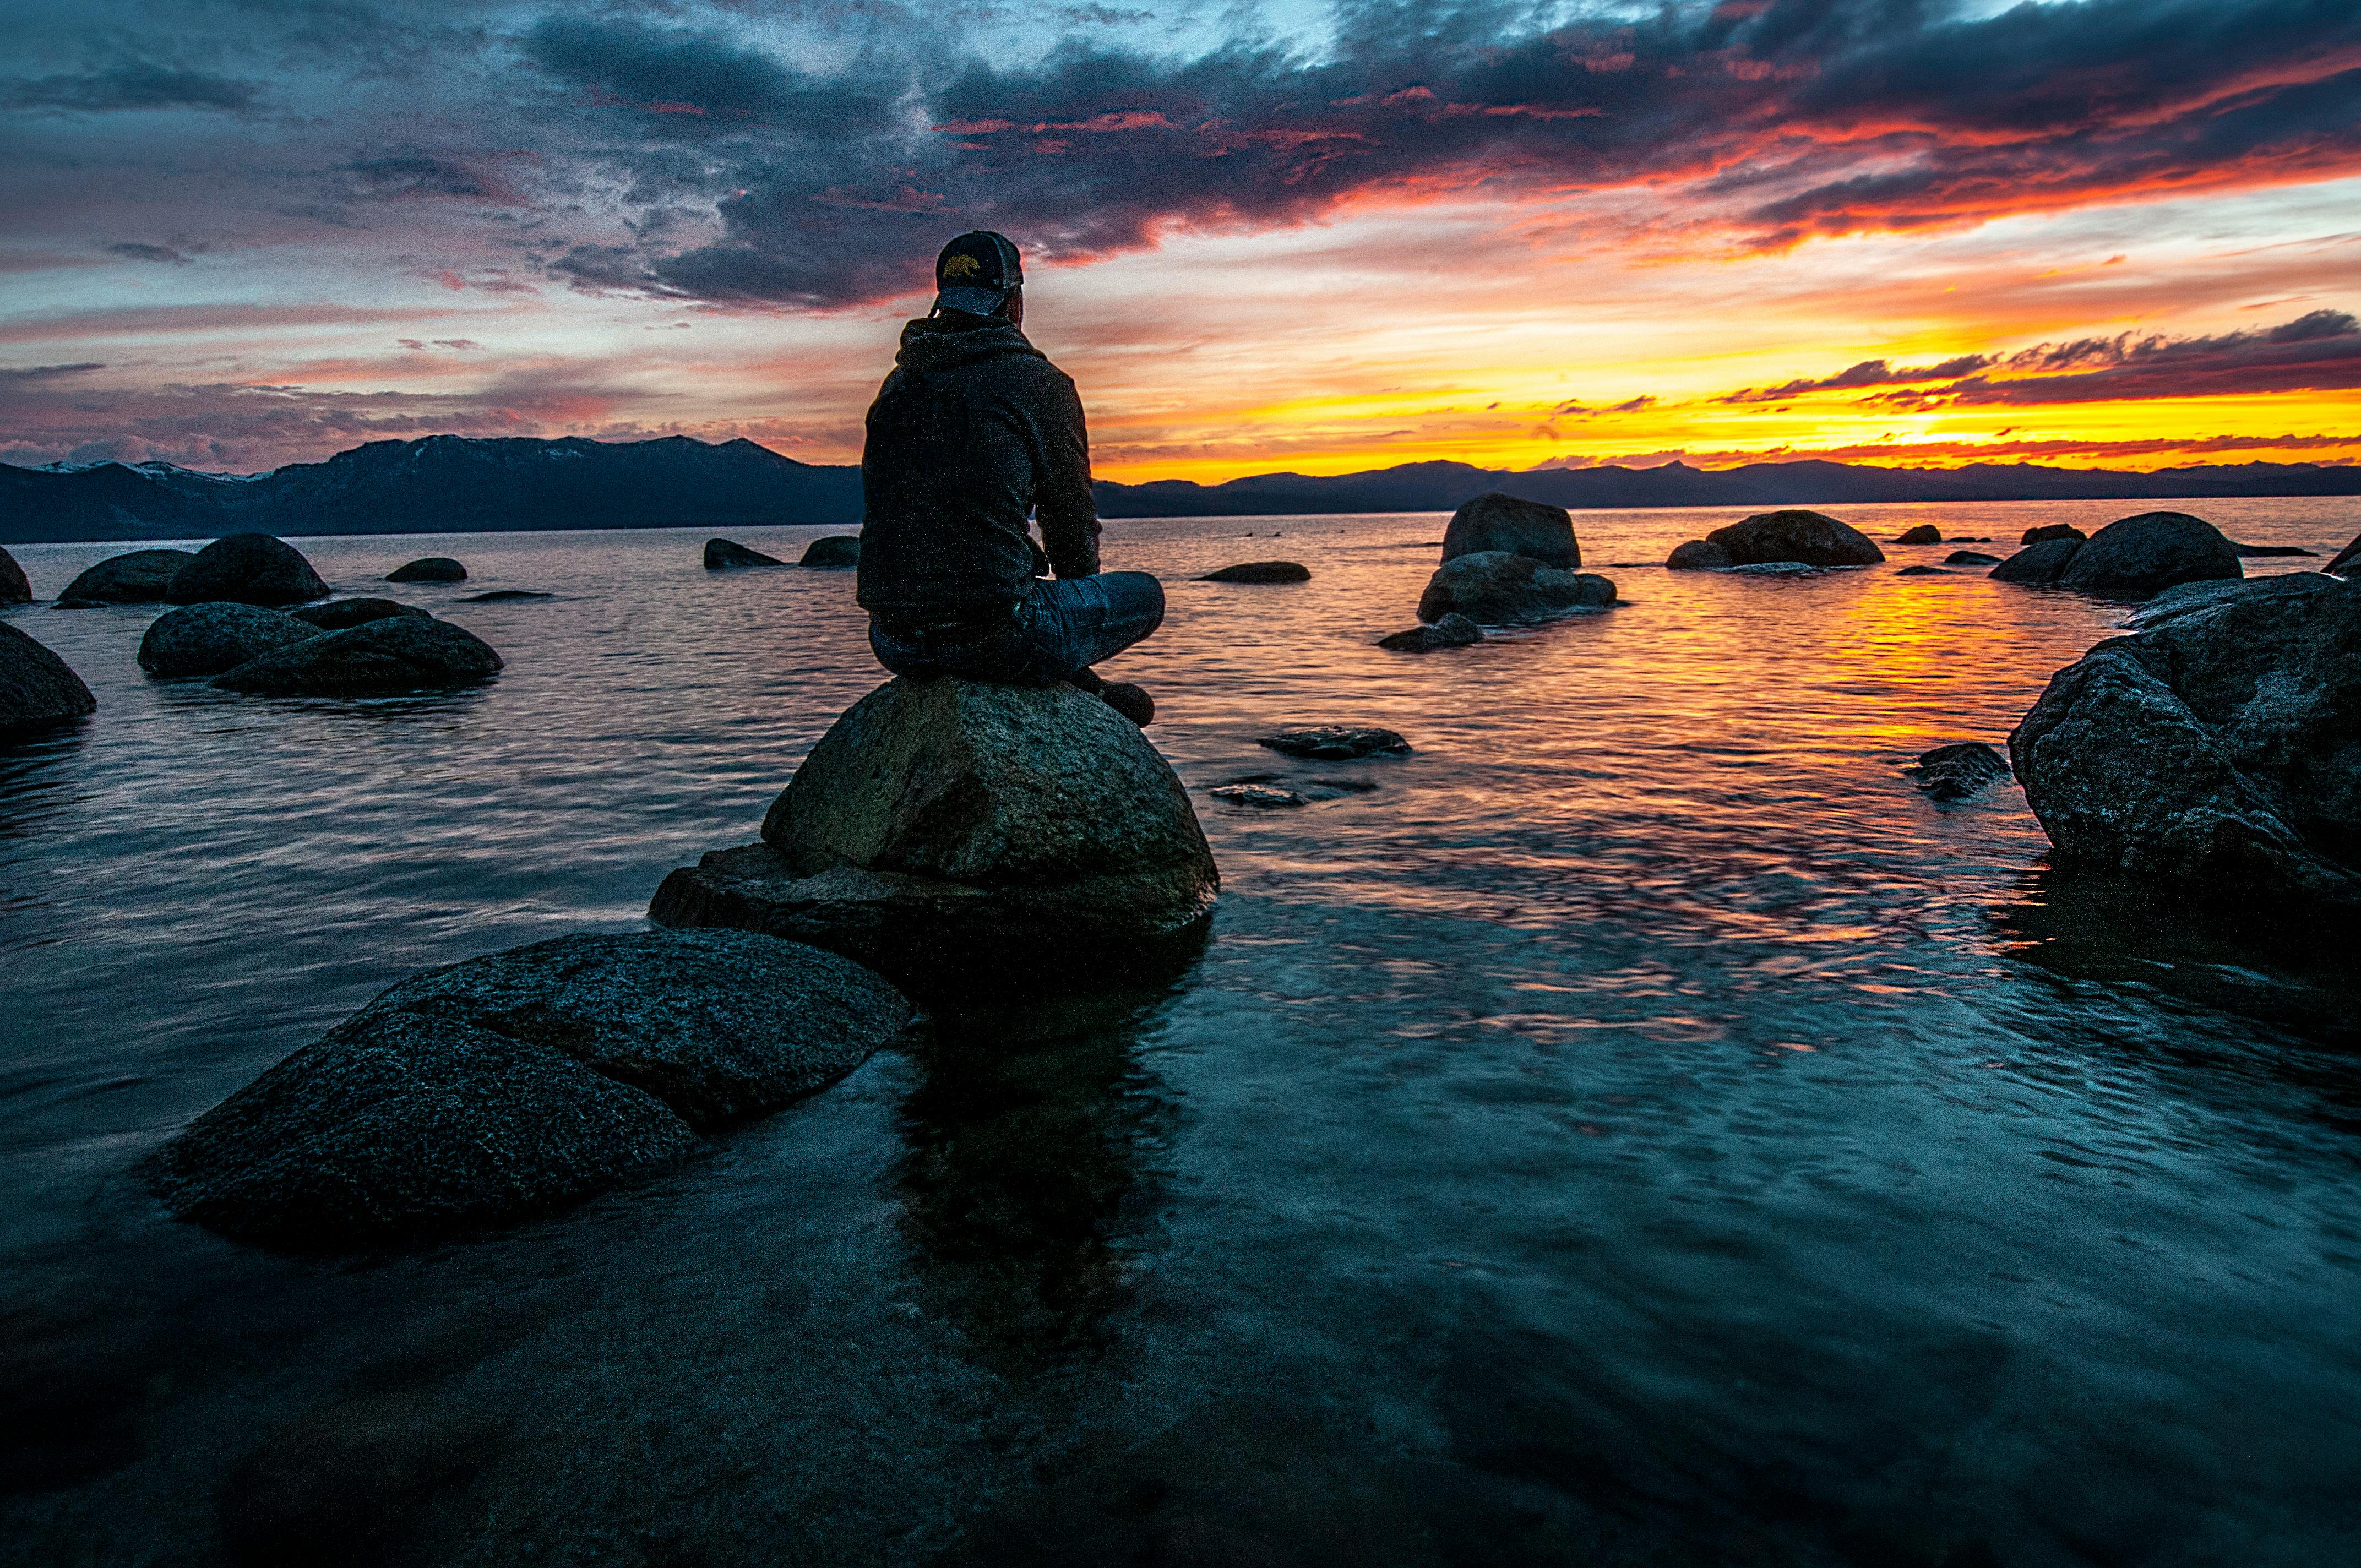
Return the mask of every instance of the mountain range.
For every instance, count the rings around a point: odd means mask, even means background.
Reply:
[[[446,436],[366,444],[325,460],[250,476],[207,474],[162,463],[0,466],[0,543],[192,539],[252,530],[283,535],[467,532],[640,527],[857,526],[863,511],[858,467],[805,465],[743,439],[714,444],[678,436],[636,443]],[[1708,470],[1687,466],[1489,469],[1455,462],[1423,462],[1342,476],[1259,475],[1210,486],[1182,480],[1096,485],[1102,516],[1118,518],[1446,511],[1488,489],[1576,510],[2057,499],[2150,500],[2234,496],[2361,496],[2361,466],[2253,463],[2139,472],[1984,464],[1949,469],[1893,467],[1803,460]]]

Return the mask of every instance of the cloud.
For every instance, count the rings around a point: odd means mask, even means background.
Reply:
[[[2062,366],[2081,367],[2061,373],[2003,378],[1971,377],[1935,391],[1928,400],[1954,405],[2043,404],[2166,398],[2213,397],[2361,389],[2361,323],[2348,313],[2321,309],[2273,328],[2197,337],[2130,336],[2030,349],[2010,357],[2008,364],[2053,370]]]
[[[253,104],[257,90],[247,82],[200,71],[131,61],[101,71],[29,78],[0,79],[0,104],[11,108],[90,114],[125,111],[188,108],[236,111]]]
[[[20,367],[0,367],[0,378],[16,382],[39,381],[107,368],[103,363],[81,363]]]
[[[1837,374],[1824,378],[1794,379],[1768,389],[1744,389],[1714,400],[1719,403],[1735,404],[1784,401],[1807,392],[1955,379],[1993,363],[1992,356],[1966,355],[1936,365],[1915,367],[1895,367],[1883,358],[1859,363]]]
[[[107,253],[123,258],[184,266],[192,264],[191,258],[173,247],[132,242],[109,243],[104,248]]]
[[[349,177],[352,195],[360,200],[403,201],[460,198],[514,203],[522,200],[505,181],[453,158],[420,153],[407,153],[351,160],[341,166],[341,172]]]

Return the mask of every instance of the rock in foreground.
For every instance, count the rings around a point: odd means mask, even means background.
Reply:
[[[1547,566],[1569,570],[1581,565],[1580,552],[1569,512],[1560,507],[1525,500],[1495,491],[1475,497],[1457,509],[1445,531],[1442,558],[1445,564],[1466,554],[1504,553],[1525,557]]]
[[[425,609],[382,598],[359,598],[300,608],[290,612],[294,618],[325,631],[334,631],[395,616],[431,618]]]
[[[192,552],[159,549],[130,552],[101,561],[77,576],[59,597],[57,603],[70,608],[104,604],[135,604],[164,602],[178,574],[197,557]]]
[[[742,932],[561,938],[436,970],[401,984],[201,1117],[156,1157],[151,1174],[176,1214],[238,1239],[291,1250],[346,1250],[426,1236],[557,1207],[676,1160],[701,1146],[696,1129],[769,1110],[840,1078],[908,1023],[910,1004],[882,980],[836,956]]]
[[[1486,640],[1482,628],[1464,614],[1454,612],[1444,616],[1432,625],[1422,625],[1382,637],[1376,646],[1391,651],[1421,652],[1473,645]]]
[[[1450,558],[1434,573],[1422,597],[1417,612],[1421,621],[1436,622],[1455,613],[1487,625],[1534,624],[1571,615],[1602,612],[1616,602],[1616,587],[1609,578],[1546,566],[1530,557],[1503,552],[1484,552]]]
[[[793,938],[848,954],[914,986],[943,986],[963,978],[1037,973],[1069,986],[1118,978],[1111,959],[1156,952],[1199,931],[1218,894],[1218,874],[1185,790],[1153,744],[1101,700],[1066,685],[1030,689],[950,679],[920,682],[900,677],[873,691],[837,720],[769,811],[758,843],[708,854],[697,866],[673,872],[657,892],[649,916],[665,926],[730,926]]]
[[[2361,908],[2361,584],[2323,578],[2290,588],[2262,582],[2245,591],[2195,597],[2136,634],[2104,641],[2057,675],[2010,738],[2011,761],[2059,860],[2174,883],[2202,895],[2271,904],[2312,903]]]
[[[318,628],[284,612],[240,603],[219,602],[194,605],[169,611],[148,626],[137,653],[137,663],[149,674],[164,677],[216,675],[280,649],[312,640],[321,635]]]
[[[1669,570],[1725,570],[1736,565],[1730,554],[1722,545],[1703,540],[1691,540],[1677,545],[1670,554],[1665,564]]]
[[[2361,535],[2356,538],[2337,554],[2323,569],[2325,573],[2341,576],[2361,571]]]
[[[2093,593],[2150,594],[2184,582],[2241,578],[2244,566],[2229,541],[2209,523],[2190,514],[2160,511],[2139,514],[2107,524],[2074,553],[2058,579],[2061,587]]]
[[[394,616],[329,632],[255,658],[223,674],[214,684],[226,689],[264,696],[376,696],[445,688],[484,679],[504,667],[500,654],[481,640],[450,622],[422,617]]]
[[[1231,584],[1290,584],[1308,581],[1311,576],[1309,569],[1299,563],[1278,561],[1238,564],[1202,576],[1198,581]]]
[[[785,565],[781,560],[723,538],[713,538],[705,543],[702,555],[703,565],[707,570],[723,570]]]
[[[1806,510],[1786,510],[1753,515],[1708,534],[1708,542],[1720,546],[1737,566],[1793,562],[1816,566],[1851,566],[1881,564],[1885,558],[1877,545],[1855,529],[1824,514]]]
[[[0,604],[30,602],[31,595],[29,582],[20,565],[4,547],[0,547]]]
[[[456,559],[447,557],[429,557],[412,561],[389,573],[384,580],[396,583],[454,583],[467,580],[467,573],[463,564]]]
[[[95,710],[95,700],[87,686],[60,657],[39,641],[5,622],[0,622],[0,735],[88,715]]]
[[[274,608],[325,598],[329,591],[303,554],[273,536],[258,533],[228,534],[205,546],[176,575],[165,595],[170,603],[184,606],[206,602],[234,602]]]
[[[799,566],[825,569],[841,569],[858,567],[861,542],[858,535],[848,536],[825,536],[811,543],[797,562]]]

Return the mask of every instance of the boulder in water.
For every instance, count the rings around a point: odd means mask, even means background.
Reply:
[[[1290,584],[1308,581],[1311,576],[1309,569],[1298,563],[1279,561],[1235,564],[1199,577],[1199,581],[1232,584]]]
[[[1691,540],[1677,545],[1671,553],[1665,564],[1669,570],[1726,570],[1737,564],[1722,545],[1705,540]]]
[[[708,540],[703,548],[703,565],[707,570],[722,570],[785,565],[781,560],[723,538],[715,538]]]
[[[214,684],[226,689],[263,696],[379,696],[451,687],[487,678],[503,667],[503,660],[489,644],[449,621],[404,615],[387,617],[291,644],[241,663],[219,676]]]
[[[2084,544],[2081,539],[2054,538],[2024,547],[1986,575],[1993,580],[2038,586],[2054,585]]]
[[[1924,565],[1916,565],[1900,568],[1895,575],[1903,576],[1948,576],[1953,574],[1940,567]]]
[[[2055,676],[2010,738],[2010,758],[2061,864],[2089,866],[2174,883],[2202,895],[2248,901],[2264,907],[2318,904],[2359,912],[2361,908],[2361,586],[2325,577],[2288,588],[2262,582],[2245,591],[2191,598],[2133,634],[2106,641]]]
[[[0,547],[0,604],[30,602],[32,597],[28,581],[20,565],[4,547]]]
[[[1486,640],[1481,626],[1463,614],[1453,612],[1444,616],[1432,625],[1422,625],[1380,638],[1377,645],[1387,650],[1420,652],[1472,645]]]
[[[1943,536],[1938,528],[1930,524],[1922,524],[1912,527],[1894,539],[1894,543],[1903,545],[1921,545],[1943,543]]]
[[[1993,565],[2001,564],[2001,558],[1982,552],[1960,550],[1953,553],[1945,558],[1945,564],[1954,565]]]
[[[333,631],[394,616],[429,618],[429,612],[422,609],[382,598],[356,598],[300,608],[287,613],[323,630]]]
[[[1708,534],[1708,542],[1721,546],[1737,566],[1775,563],[1799,563],[1814,566],[1858,566],[1882,563],[1885,558],[1875,543],[1843,522],[1813,510],[1794,509],[1755,514]]]
[[[743,932],[567,937],[462,963],[402,982],[197,1120],[156,1157],[150,1175],[177,1214],[238,1239],[287,1249],[345,1250],[424,1236],[558,1207],[695,1152],[700,1129],[771,1109],[840,1078],[907,1024],[910,1004],[882,980],[837,956]]]
[[[409,562],[388,574],[384,580],[398,583],[454,583],[467,580],[467,573],[463,564],[456,559],[447,557],[427,557]]]
[[[148,626],[136,656],[141,668],[154,676],[170,677],[216,675],[280,649],[320,637],[320,629],[282,611],[240,603],[214,601],[171,609]]]
[[[2190,514],[2160,511],[2139,514],[2113,522],[2097,532],[2072,557],[2058,579],[2061,587],[2093,593],[2148,594],[2185,582],[2242,577],[2243,566],[2228,541],[2209,523]]]
[[[89,715],[97,706],[85,683],[55,653],[34,638],[0,620],[0,735]]]
[[[2243,558],[2312,557],[2318,554],[2314,551],[2301,547],[2260,545],[2228,540],[2234,553]]]
[[[302,553],[271,535],[249,532],[225,536],[203,547],[174,577],[165,595],[170,603],[182,606],[206,602],[234,602],[274,608],[324,598],[329,590]]]
[[[469,603],[499,603],[552,598],[556,595],[548,591],[512,589],[498,589],[469,596],[459,602]]]
[[[1308,804],[1305,796],[1294,791],[1256,783],[1239,783],[1213,787],[1208,793],[1213,797],[1234,805],[1260,809],[1291,808]]]
[[[1376,755],[1401,755],[1410,753],[1412,748],[1398,731],[1372,727],[1322,726],[1304,729],[1284,731],[1257,740],[1257,743],[1287,755],[1325,761],[1356,760]]]
[[[165,549],[134,551],[107,558],[84,570],[71,582],[56,601],[63,608],[79,608],[104,604],[137,604],[164,602],[178,574],[196,558],[193,553]]]
[[[1501,553],[1525,557],[1554,568],[1573,569],[1581,565],[1580,551],[1567,510],[1547,504],[1525,500],[1493,490],[1474,498],[1457,509],[1445,531],[1442,558],[1444,563],[1470,554]]]
[[[858,535],[846,536],[825,536],[811,543],[796,564],[801,566],[826,569],[855,568],[859,564],[861,541]]]
[[[1993,784],[2011,777],[2010,766],[1991,746],[1981,742],[1962,742],[1936,748],[1920,754],[1909,770],[1918,788],[1938,800],[1956,800],[1967,797]]]
[[[2034,527],[2025,531],[2020,541],[2021,547],[2059,541],[2082,542],[2088,537],[2081,529],[2063,523]]]
[[[805,940],[848,954],[914,986],[939,986],[1051,969],[1061,986],[1120,978],[1124,961],[1182,948],[1202,928],[1218,893],[1218,874],[1185,790],[1144,734],[1098,698],[1067,685],[1025,688],[947,678],[923,682],[903,677],[877,688],[838,719],[767,813],[759,843],[711,853],[668,876],[652,902],[650,918],[672,927],[733,926]]]
[[[1571,615],[1603,612],[1616,601],[1616,587],[1609,578],[1547,566],[1530,557],[1503,552],[1485,552],[1451,557],[1434,573],[1420,600],[1417,613],[1422,621],[1435,622],[1455,612],[1483,625],[1534,624]]]

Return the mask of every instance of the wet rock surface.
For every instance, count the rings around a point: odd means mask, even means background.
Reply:
[[[1389,729],[1371,727],[1324,726],[1280,732],[1258,739],[1257,743],[1286,755],[1324,761],[1356,760],[1371,756],[1408,754],[1412,749],[1401,735]]]
[[[226,689],[264,696],[377,696],[452,687],[487,678],[503,668],[503,659],[488,643],[452,623],[426,617],[396,615],[316,636],[255,657],[218,676],[215,684]]]
[[[274,608],[301,603],[326,597],[329,590],[302,553],[271,535],[257,533],[230,534],[205,546],[176,574],[165,595],[170,603],[185,606],[206,602],[234,602]]]
[[[467,580],[468,575],[462,562],[451,557],[427,557],[409,562],[388,574],[384,580],[396,583],[454,583]]]
[[[1907,771],[1919,789],[1939,801],[1964,799],[2013,776],[2008,762],[1992,747],[1982,742],[1963,742],[1936,748],[1920,754]]]
[[[1309,569],[1299,563],[1278,561],[1238,564],[1202,576],[1198,581],[1235,584],[1289,584],[1308,581],[1311,576]]]
[[[1707,542],[1720,546],[1737,565],[1795,562],[1815,566],[1868,565],[1882,563],[1885,556],[1877,545],[1858,531],[1832,517],[1809,510],[1792,509],[1756,514],[1708,534]]]
[[[1548,566],[1570,570],[1582,565],[1580,552],[1568,510],[1554,505],[1524,500],[1494,490],[1477,497],[1458,507],[1445,531],[1442,560],[1446,563],[1465,555],[1502,552],[1524,557]]]
[[[281,611],[239,603],[220,602],[190,606],[167,612],[148,626],[136,655],[140,667],[154,676],[171,677],[216,675],[274,651],[319,637],[320,628]]]
[[[1670,570],[1726,570],[1736,565],[1727,549],[1718,543],[1704,540],[1691,540],[1679,544],[1670,554],[1664,565]]]
[[[20,731],[84,716],[95,711],[95,699],[85,684],[53,651],[7,622],[0,622],[0,734]]]
[[[1026,688],[950,679],[922,682],[898,678],[878,688],[839,718],[768,812],[759,843],[712,853],[666,877],[649,916],[664,926],[732,926],[795,938],[850,954],[911,985],[932,985],[1039,950],[1148,953],[1200,929],[1219,891],[1213,858],[1180,780],[1141,731],[1096,697],[1068,685]]]
[[[32,597],[29,583],[20,565],[5,548],[0,548],[0,604],[30,602]]]
[[[2024,547],[1987,574],[1992,580],[2036,586],[2055,585],[2083,544],[2080,539],[2053,538]]]
[[[1616,586],[1607,577],[1549,567],[1526,556],[1501,552],[1487,552],[1451,558],[1434,573],[1422,597],[1417,612],[1422,621],[1437,622],[1455,613],[1486,625],[1535,624],[1573,615],[1603,612],[1616,601]]]
[[[1308,804],[1306,797],[1294,791],[1259,783],[1239,783],[1216,786],[1207,792],[1212,796],[1235,806],[1266,809],[1296,807]]]
[[[101,561],[79,574],[58,598],[59,605],[70,608],[104,604],[135,604],[164,602],[178,574],[196,558],[192,552],[160,549],[131,552]]]
[[[2092,593],[2146,594],[2190,581],[2238,578],[2244,574],[2236,551],[2213,525],[2190,514],[2160,511],[2139,514],[2117,521],[2098,531],[2070,559],[2057,580],[2062,587]]]
[[[348,1250],[423,1237],[558,1207],[677,1160],[702,1146],[696,1129],[768,1110],[840,1078],[908,1023],[909,1003],[882,980],[834,955],[738,931],[562,938],[435,970],[399,985],[199,1118],[156,1157],[148,1174],[175,1214],[237,1239],[290,1250]]]
[[[2361,586],[2323,576],[2294,587],[2258,583],[2235,591],[2186,594],[2178,604],[2159,605],[2143,630],[2103,642],[2056,676],[2010,738],[2010,758],[2059,861],[2173,883],[2203,898],[2361,907]]]
[[[1421,652],[1473,645],[1486,640],[1481,626],[1465,615],[1455,611],[1444,616],[1432,625],[1422,625],[1388,635],[1378,640],[1377,646],[1389,651]]]
[[[861,542],[859,535],[824,536],[810,543],[797,562],[800,566],[822,569],[841,569],[857,567],[860,560]]]
[[[707,541],[703,547],[702,561],[707,570],[725,570],[785,565],[785,562],[727,539],[714,538]]]
[[[358,598],[302,607],[287,613],[324,631],[334,631],[395,616],[431,618],[427,609],[380,598]]]

